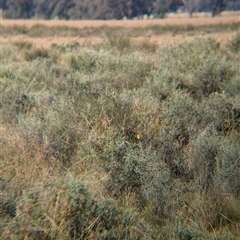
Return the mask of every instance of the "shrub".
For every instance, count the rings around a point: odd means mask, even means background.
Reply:
[[[236,99],[227,98],[225,93],[220,94],[213,94],[209,96],[208,100],[204,100],[200,106],[199,107],[202,116],[203,116],[200,123],[199,122],[199,126],[206,126],[212,123],[214,127],[218,132],[222,132],[226,134],[230,132],[230,131],[234,129],[238,129],[237,122],[237,117],[235,113],[237,112],[238,107],[238,100]]]
[[[27,61],[32,61],[39,58],[49,58],[49,53],[47,49],[40,49],[39,48],[35,49],[29,50],[25,52],[25,56],[24,56]]]
[[[19,50],[26,49],[31,49],[33,47],[32,43],[25,41],[17,41],[12,44],[16,45],[19,49]]]
[[[142,41],[138,43],[133,44],[133,48],[137,49],[135,50],[138,51],[142,51],[148,53],[156,53],[158,48],[158,44],[153,42],[153,43],[149,41],[145,40],[146,41]]]
[[[15,122],[17,119],[17,115],[21,114],[25,114],[29,111],[31,110],[34,105],[34,101],[32,97],[27,92],[24,83],[19,83],[19,81],[14,83],[13,84],[14,80],[17,78],[17,74],[12,67],[7,69],[3,70],[2,74],[3,74],[2,82],[1,87],[2,100],[1,103],[1,110],[3,118],[1,120],[4,122]],[[10,87],[9,82],[13,83],[11,86]]]
[[[107,38],[109,42],[111,48],[115,48],[121,52],[129,50],[131,48],[131,44],[130,37],[124,34],[119,34],[116,32],[109,31],[111,32],[108,33],[107,31]]]
[[[222,144],[222,145],[218,154],[216,157],[216,165],[215,182],[214,184],[218,192],[230,194],[233,196],[238,197],[240,193],[240,183],[239,179],[238,174],[240,170],[240,165],[239,167],[238,162],[240,158],[239,143],[237,142],[233,142],[227,141],[225,140]]]
[[[0,74],[2,75],[2,70],[5,66],[6,63],[12,61],[14,61],[16,58],[18,51],[17,52],[17,47],[12,45],[13,44],[2,44],[1,47],[0,55],[1,61],[1,70]]]
[[[84,75],[88,74],[92,74],[91,79],[93,80],[90,85],[94,86],[98,85],[100,80],[102,85],[110,84],[111,88],[115,88],[118,90],[126,88],[132,89],[141,87],[146,79],[150,75],[151,77],[151,72],[154,67],[150,59],[143,58],[144,56],[137,54],[131,54],[125,57],[124,56],[118,57],[112,56],[105,52],[95,52],[88,50],[83,49],[76,54],[71,52],[67,54],[65,60],[68,66],[77,72]]]
[[[235,35],[228,44],[228,48],[234,53],[238,53],[240,50],[240,32],[237,32]]]
[[[165,163],[154,154],[146,149],[142,149],[141,144],[131,143],[120,138],[110,139],[112,145],[103,146],[100,157],[103,159],[103,166],[109,174],[110,178],[106,185],[108,191],[112,196],[119,197],[124,193],[130,190],[136,193],[136,203],[139,208],[144,208],[146,204],[151,202],[158,213],[164,216],[166,212],[165,206],[169,191],[168,186],[170,179],[169,171]]]
[[[2,238],[7,240],[7,235],[17,235],[19,239],[29,238],[34,239],[41,236],[41,239],[90,239],[94,238],[105,239],[142,239],[148,236],[150,240],[147,226],[141,225],[139,221],[136,221],[136,216],[129,211],[122,211],[113,200],[109,199],[102,201],[98,201],[93,198],[84,185],[71,176],[67,176],[61,179],[47,180],[41,186],[37,186],[33,189],[28,189],[21,197],[17,203],[17,216],[7,228]]]
[[[190,44],[186,43],[178,47],[166,49],[160,52],[162,57],[159,68],[159,74],[161,79],[165,76],[164,82],[176,88],[185,89],[198,99],[209,96],[211,93],[224,91],[224,84],[232,79],[236,75],[238,71],[237,67],[225,57],[216,55],[219,50],[219,46],[218,43],[211,39],[204,40],[200,39],[196,39]],[[173,69],[171,73],[164,70],[170,68]],[[180,75],[182,71],[184,74]]]
[[[208,193],[212,189],[214,189],[214,178],[216,167],[216,158],[218,154],[220,147],[220,140],[216,133],[210,128],[208,128],[208,129],[201,133],[198,137],[193,143],[192,141],[190,152],[190,159],[192,159],[192,167],[197,175],[194,178],[199,191]]]
[[[193,239],[204,239],[204,234],[193,224],[189,225],[185,223],[177,222],[177,223],[174,229],[174,234],[173,234],[175,238],[180,240]]]
[[[240,83],[238,74],[235,74],[231,79],[223,84],[222,89],[224,89],[223,91],[227,94],[232,97],[237,97],[240,91]]]
[[[0,71],[0,102],[1,125],[0,142],[1,146],[0,157],[1,172],[0,185],[0,233],[3,239],[95,239],[236,239],[239,234],[239,152],[239,121],[240,117],[238,56],[230,53],[230,49],[223,49],[213,40],[200,39],[177,46],[162,48],[156,53],[154,47],[148,45],[129,42],[130,37],[143,34],[141,29],[120,29],[117,34],[109,37],[125,36],[126,40],[116,39],[102,44],[100,48],[83,48],[77,44],[53,46],[48,52],[47,58],[35,53],[36,49],[23,42],[4,44],[1,54],[2,64]],[[103,34],[107,30],[110,35],[110,29],[104,27],[99,29],[78,29],[61,28],[58,36],[70,34]],[[35,33],[57,34],[58,28],[35,26]],[[28,61],[21,61],[24,53],[34,53]],[[171,28],[151,28],[158,34]],[[186,31],[179,27],[178,31]]]

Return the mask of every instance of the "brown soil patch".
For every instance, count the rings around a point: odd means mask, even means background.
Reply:
[[[84,21],[78,21],[80,20],[75,21],[53,20],[12,20],[2,19],[1,24],[5,26],[24,25],[28,27],[32,27],[33,25],[40,24],[48,26],[64,26],[81,28],[94,27],[96,28],[105,26],[110,27],[121,27],[130,28],[134,27],[138,28],[145,27],[153,25],[168,26],[176,26],[187,25],[198,26],[211,25],[226,24],[235,23],[240,21],[240,12],[235,12],[230,14],[223,14],[222,16],[218,16],[213,18],[208,14],[196,14],[193,18],[189,18],[187,14],[180,14],[176,15],[170,14],[168,18],[164,19],[157,19],[135,20],[124,20],[116,21],[118,20],[104,21],[88,21],[90,20]]]

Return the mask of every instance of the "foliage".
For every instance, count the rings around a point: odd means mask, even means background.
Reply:
[[[170,11],[176,12],[179,7],[183,7],[192,15],[193,11],[212,11],[214,16],[227,8],[229,10],[239,10],[239,4],[237,0],[232,0],[228,1],[224,0],[218,1],[220,0],[211,1],[207,0],[203,1],[195,0],[187,1],[189,0],[153,0],[149,1],[145,0],[117,0],[113,1],[105,0],[100,1],[98,0],[69,0],[71,1],[63,0],[60,1],[56,0],[47,1],[39,0],[3,0],[0,6],[3,10],[3,16],[6,18],[19,19],[30,18],[53,19],[105,19],[122,19],[125,17],[129,18],[140,17],[140,18],[144,15],[148,16],[152,14],[156,16],[163,17]]]
[[[189,43],[161,48],[150,43],[140,44],[132,42],[131,35],[126,34],[119,38],[115,30],[107,29],[104,43],[84,47],[74,42],[68,45],[54,45],[48,49],[38,49],[34,45],[20,40],[12,43],[2,43],[0,77],[1,96],[0,111],[1,116],[0,191],[0,235],[2,239],[41,239],[221,239],[236,239],[240,233],[239,184],[240,136],[239,59],[230,46],[236,41],[232,40],[225,46],[221,46],[212,39],[196,39]]]
[[[44,181],[42,186],[30,189],[24,193],[20,200],[16,202],[17,212],[14,220],[6,229],[2,239],[7,239],[7,235],[13,236],[18,234],[18,239],[23,239],[25,238],[34,239],[41,236],[41,239],[93,239],[91,238],[107,239],[111,238],[118,239],[141,239],[147,236],[147,226],[141,223],[136,220],[136,215],[130,211],[123,211],[119,209],[114,200],[108,199],[100,202],[95,200],[87,190],[84,185],[80,183],[70,175],[63,178],[53,181],[53,179]]]
[[[237,32],[236,34],[230,42],[228,46],[231,51],[235,53],[238,53],[240,50],[240,32]]]

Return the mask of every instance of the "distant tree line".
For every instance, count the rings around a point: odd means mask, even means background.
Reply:
[[[164,17],[169,12],[175,12],[180,8],[184,11],[189,12],[190,16],[195,12],[212,11],[213,16],[224,10],[240,10],[240,0],[0,0],[0,7],[3,11],[3,18],[22,19],[36,18],[45,19],[52,19],[56,18],[63,19],[116,19],[140,17],[144,15],[154,15],[157,17]]]

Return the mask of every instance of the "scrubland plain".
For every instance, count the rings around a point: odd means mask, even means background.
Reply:
[[[31,27],[37,24],[42,24],[49,27],[57,26],[61,26],[83,28],[92,27],[97,28],[105,26],[106,27],[118,27],[137,28],[141,27],[143,28],[148,27],[153,25],[164,26],[181,26],[190,24],[194,26],[219,25],[223,23],[227,24],[239,22],[240,18],[240,11],[237,12],[229,12],[226,14],[222,13],[222,16],[217,16],[212,18],[210,13],[206,13],[202,14],[197,12],[193,17],[194,18],[189,18],[188,14],[171,14],[167,17],[169,18],[161,19],[129,20],[112,20],[106,21],[96,20],[83,20],[79,21],[75,20],[74,21],[70,20],[69,21],[61,20],[38,20],[40,19],[32,20],[14,20],[2,19],[2,24],[6,26],[14,26],[14,25]]]
[[[239,239],[240,235],[240,77],[240,47],[239,16],[232,13],[214,18],[201,15],[190,18],[171,16],[165,20],[114,21],[103,22],[77,21],[42,21],[38,20],[20,21],[1,20],[0,53],[0,117],[0,239],[7,239],[172,239]]]
[[[69,28],[82,29],[84,33],[82,37],[81,31],[73,35],[67,33],[63,36],[54,31],[50,36],[44,36],[38,37],[36,32],[34,37],[22,34],[4,37],[4,33],[0,38],[1,42],[24,41],[31,42],[39,47],[49,48],[53,44],[66,44],[74,41],[82,45],[91,43],[93,44],[101,42],[103,38],[96,29],[113,29],[118,30],[115,28],[128,28],[130,33],[132,28],[137,29],[138,31],[132,41],[146,41],[158,44],[161,46],[178,43],[177,44],[192,40],[197,37],[213,38],[220,43],[224,44],[233,36],[234,32],[224,28],[221,30],[221,25],[228,26],[233,24],[237,25],[240,20],[240,12],[230,12],[214,18],[211,18],[210,14],[206,13],[202,14],[195,14],[194,17],[190,19],[187,14],[170,14],[168,18],[164,19],[131,20],[117,21],[118,20],[106,21],[72,21],[50,20],[47,21],[43,20],[9,20],[3,19],[0,24],[5,28],[21,27],[30,28],[38,26],[46,26],[50,28],[64,27]],[[196,27],[204,30],[202,31],[192,31]],[[153,28],[161,30],[156,33],[154,32]],[[94,32],[94,28],[98,34],[89,34]],[[214,30],[215,25],[219,30]],[[208,29],[210,26],[211,30]]]

